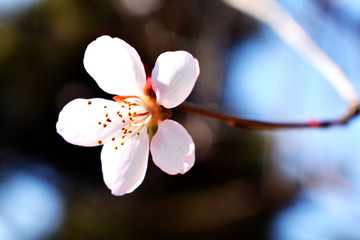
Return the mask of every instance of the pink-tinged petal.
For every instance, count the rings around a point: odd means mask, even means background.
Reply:
[[[200,72],[199,63],[191,54],[185,51],[177,51],[173,52],[166,52],[160,55],[157,60],[152,73],[152,85],[156,95],[158,104],[162,105],[167,108],[174,108],[184,101],[190,94],[194,86]]]
[[[136,50],[124,41],[118,38],[112,38],[108,36],[103,36],[96,39],[96,40],[89,44],[85,52],[84,61],[84,66],[88,73],[92,76],[99,86],[101,88],[107,93],[117,95],[134,95],[142,97],[144,95],[143,91],[146,83],[146,77],[144,67]]]
[[[85,146],[98,146],[120,136],[121,134],[121,129],[125,124],[121,121],[124,119],[119,116],[120,112],[128,118],[128,114],[123,112],[127,110],[121,107],[121,104],[113,101],[97,98],[93,99],[76,99],[65,105],[59,115],[58,121],[56,125],[57,132],[68,142],[76,145]]]
[[[177,173],[183,174],[187,172],[194,164],[195,158],[195,146],[193,141],[191,137],[183,126],[176,122],[172,120],[167,120],[163,121],[159,121],[158,126],[158,130],[152,139],[150,149],[154,163],[161,169],[165,172],[172,175],[179,174]]]
[[[107,186],[111,191],[113,195],[119,196],[133,191],[141,184],[145,176],[147,165],[149,149],[149,138],[145,130],[140,135],[135,138],[125,142],[124,145],[121,145],[121,140],[117,140],[104,144],[101,154],[102,169],[104,181]]]

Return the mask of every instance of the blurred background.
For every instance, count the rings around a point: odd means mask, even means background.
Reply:
[[[174,110],[173,118],[182,123],[192,136],[196,145],[196,164],[186,175],[170,176],[158,169],[150,160],[144,182],[133,193],[120,197],[113,196],[103,182],[100,159],[100,147],[91,148],[77,147],[66,142],[56,132],[55,126],[59,112],[66,103],[75,98],[112,97],[103,92],[86,72],[82,62],[85,49],[90,42],[103,35],[122,38],[137,50],[145,63],[153,67],[158,55],[167,50],[187,50],[200,61],[201,74],[188,101],[245,118],[272,121],[305,121],[338,117],[346,112],[347,105],[322,75],[295,51],[284,43],[268,26],[218,0],[0,0],[0,240],[71,239],[300,239],[330,239],[355,240],[360,238],[360,119],[356,119],[345,126],[324,129],[261,131],[244,130],[231,127],[221,122]],[[358,91],[360,84],[360,3],[356,0],[277,0],[280,5],[304,28],[318,45],[341,67]]]

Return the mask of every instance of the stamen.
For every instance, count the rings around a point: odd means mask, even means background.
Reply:
[[[92,101],[88,101],[88,105],[91,105],[92,103]]]
[[[102,144],[102,140],[98,140],[98,144],[101,145]]]
[[[107,126],[107,124],[103,124],[103,127],[106,128]]]
[[[119,120],[124,124],[119,134],[119,135],[114,136],[118,139],[124,139],[120,143],[121,146],[125,144],[127,141],[131,141],[135,138],[140,135],[142,131],[144,131],[148,123],[152,119],[153,107],[149,108],[148,103],[144,100],[136,96],[117,96],[113,98],[116,102],[120,104],[121,110],[117,111],[116,109],[116,114],[123,119]],[[107,122],[111,122],[110,118],[107,118],[112,114],[110,113],[105,118]],[[114,141],[116,138],[110,138]]]
[[[113,142],[115,139],[115,137],[113,137],[112,140]]]

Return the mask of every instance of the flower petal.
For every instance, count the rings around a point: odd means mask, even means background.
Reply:
[[[104,91],[110,94],[126,96],[124,95],[134,95],[142,97],[145,96],[143,92],[146,81],[146,77],[144,67],[136,50],[124,41],[118,38],[112,38],[108,36],[103,36],[96,39],[96,40],[89,44],[85,52],[84,61],[84,66],[87,71]]]
[[[158,121],[158,130],[152,139],[150,148],[154,163],[161,169],[165,172],[169,174],[174,175],[179,173],[183,174],[187,172],[194,164],[195,158],[195,146],[191,137],[183,126],[176,122],[172,120],[167,120],[163,121]]]
[[[200,72],[199,63],[191,54],[185,51],[177,51],[173,52],[166,52],[160,55],[157,60],[152,73],[152,85],[156,95],[158,104],[162,105],[167,108],[174,108],[185,100],[191,92],[194,86]]]
[[[118,113],[128,110],[121,108],[121,104],[113,101],[97,98],[93,99],[76,99],[68,103],[60,112],[58,121],[56,125],[57,132],[68,142],[76,145],[85,146],[97,146],[106,142],[115,137],[116,139],[121,133],[121,129],[125,124],[121,121],[125,118],[120,118]],[[124,113],[122,114],[128,117],[128,114]]]
[[[117,196],[132,192],[134,190],[142,183],[146,173],[149,148],[149,138],[145,130],[138,136],[136,138],[126,142],[122,146],[120,143],[121,140],[117,140],[106,143],[103,148],[101,154],[102,169],[104,181],[108,188],[111,189],[113,195]]]

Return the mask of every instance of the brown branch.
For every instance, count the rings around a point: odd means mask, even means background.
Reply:
[[[290,128],[319,128],[332,126],[337,125],[343,125],[347,123],[360,113],[360,104],[353,107],[350,107],[348,111],[345,115],[338,119],[332,120],[319,121],[315,120],[310,120],[309,122],[289,123],[280,123],[259,121],[244,119],[235,117],[228,114],[221,113],[217,111],[205,108],[188,102],[184,102],[176,108],[179,110],[207,117],[224,121],[229,124],[229,125],[246,129],[266,130],[270,130]]]

